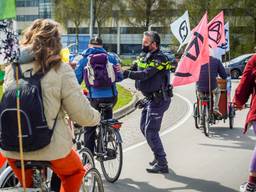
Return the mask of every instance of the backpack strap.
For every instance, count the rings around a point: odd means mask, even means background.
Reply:
[[[32,77],[38,80],[40,80],[45,74],[49,72],[51,68],[49,66],[45,71],[45,73],[43,73],[41,69],[34,74],[34,75],[32,74],[33,70],[32,68],[27,70],[24,72],[22,72],[20,64],[16,63],[12,63],[12,65],[14,72],[14,79],[16,79],[16,66],[18,66],[18,78],[21,79],[21,78],[23,79],[27,79]],[[28,74],[29,72],[29,77],[25,74]]]
[[[87,87],[89,92],[90,98],[92,98],[91,87],[89,86]]]
[[[61,110],[62,102],[61,100],[61,103],[60,108],[54,120],[53,127],[52,128],[52,132],[53,132],[56,126],[58,117]]]
[[[114,82],[111,86],[113,98],[115,96],[114,91]]]

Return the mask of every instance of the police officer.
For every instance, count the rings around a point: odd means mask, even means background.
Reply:
[[[148,31],[144,33],[142,45],[142,52],[139,58],[137,59],[129,70],[124,70],[123,72],[124,78],[130,78],[135,80],[135,84],[136,88],[142,92],[146,99],[138,104],[143,108],[140,123],[140,128],[147,141],[147,142],[151,149],[154,154],[154,160],[148,164],[153,167],[146,169],[148,173],[169,173],[168,164],[166,158],[166,154],[163,147],[161,140],[159,136],[159,132],[161,125],[162,120],[164,113],[169,107],[171,100],[170,96],[171,96],[169,83],[170,79],[170,67],[167,61],[167,57],[160,51],[160,37],[158,33],[153,31]]]

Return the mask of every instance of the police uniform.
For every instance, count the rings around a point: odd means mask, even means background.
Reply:
[[[163,147],[161,140],[159,136],[159,132],[164,112],[168,109],[171,102],[171,98],[169,93],[167,89],[169,84],[170,78],[170,69],[171,67],[165,55],[158,49],[154,52],[145,54],[141,54],[139,58],[135,61],[133,66],[129,70],[125,70],[123,73],[124,77],[127,77],[136,80],[135,83],[136,88],[141,91],[148,101],[144,103],[140,123],[140,128],[147,141],[147,142],[154,154],[154,156],[160,166],[167,166],[166,154]]]

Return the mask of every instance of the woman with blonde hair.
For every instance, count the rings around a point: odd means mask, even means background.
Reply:
[[[100,120],[100,116],[98,112],[91,107],[87,99],[83,94],[72,69],[68,64],[61,62],[60,52],[62,48],[59,24],[53,20],[45,19],[39,19],[34,21],[32,25],[26,30],[20,44],[21,48],[21,55],[19,61],[22,73],[32,68],[33,74],[39,71],[44,73],[41,83],[44,112],[47,121],[48,127],[53,127],[54,122],[55,126],[50,143],[44,147],[36,151],[24,152],[24,160],[50,161],[52,170],[61,178],[61,192],[78,192],[80,188],[85,171],[79,156],[72,147],[72,132],[65,122],[65,113],[67,113],[72,120],[83,126],[94,126],[98,124]],[[21,170],[15,166],[15,161],[20,158],[19,152],[3,150],[4,157],[7,157],[9,163],[20,182],[22,181]],[[15,80],[12,65],[9,65],[6,69],[6,74],[4,84],[5,91]],[[25,173],[26,182],[24,187],[31,187],[32,183],[32,170],[26,168]]]

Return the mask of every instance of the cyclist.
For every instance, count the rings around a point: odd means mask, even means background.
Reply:
[[[90,39],[88,47],[82,54],[83,58],[79,61],[76,67],[75,71],[77,79],[80,84],[85,80],[85,82],[89,92],[88,97],[91,104],[95,109],[99,110],[99,103],[109,103],[113,104],[113,107],[116,103],[118,94],[115,82],[123,80],[122,79],[121,67],[117,60],[112,54],[108,54],[103,47],[103,43],[101,38],[97,37],[94,37]],[[88,67],[88,64],[92,65],[95,63],[90,63],[94,57],[102,66],[108,64],[104,62],[109,62],[115,70],[117,76],[116,81],[107,85],[99,85],[99,87],[95,86],[90,83],[88,79],[82,79],[86,76],[85,68]],[[90,149],[92,153],[94,153],[95,141],[96,130],[96,126],[86,129],[84,137],[85,146]],[[113,115],[113,108],[110,108],[104,112],[104,119],[111,119]],[[102,75],[98,78],[100,78],[104,75],[101,74],[108,73],[103,71],[104,66],[100,71],[94,71],[95,75],[97,72]],[[101,81],[108,81],[103,79],[98,79],[100,81],[96,82],[99,84],[104,83]],[[98,77],[93,77],[91,78],[95,79]]]
[[[226,75],[225,69],[221,61],[216,58],[212,56],[211,55],[209,59],[210,67],[210,84],[211,90],[213,94],[214,98],[213,107],[213,112],[218,116],[222,116],[221,112],[219,110],[219,101],[221,92],[217,84],[217,80],[218,74],[222,79],[226,79],[227,77],[227,73]],[[204,93],[209,93],[209,73],[208,69],[209,67],[209,63],[202,65],[198,82],[196,83],[198,96],[199,97],[204,95]]]
[[[250,97],[251,95],[251,102],[250,109],[247,116],[243,133],[245,134],[247,132],[248,128],[252,127],[255,134],[256,134],[256,80],[256,54],[254,54],[247,63],[238,87],[236,89],[235,94],[233,100],[233,104],[235,108],[241,110]],[[248,179],[248,181],[240,186],[240,191],[243,192],[252,192],[256,191],[256,148],[255,146],[250,166],[250,171]]]
[[[68,64],[61,62],[60,51],[62,46],[60,41],[61,37],[58,23],[49,19],[37,19],[32,24],[25,32],[21,44],[21,56],[19,61],[22,72],[32,68],[34,74],[38,70],[45,72],[44,76],[41,80],[42,95],[44,108],[44,113],[49,127],[53,127],[54,122],[56,123],[50,143],[41,149],[30,152],[24,152],[24,160],[50,161],[52,170],[61,178],[61,192],[78,192],[80,188],[85,172],[83,165],[77,153],[73,150],[72,133],[69,127],[66,125],[64,117],[66,111],[71,119],[85,126],[93,126],[98,124],[100,120],[99,112],[91,107],[87,99],[83,94],[72,69]],[[22,179],[21,170],[15,166],[16,160],[21,158],[19,152],[7,151],[2,150],[4,156],[8,158],[8,162],[21,183]],[[13,69],[11,65],[6,67],[6,74],[4,84],[4,89],[7,89],[15,81]],[[26,182],[24,187],[32,187],[32,175],[33,171],[26,168],[25,173]],[[58,117],[55,116],[59,113]]]

